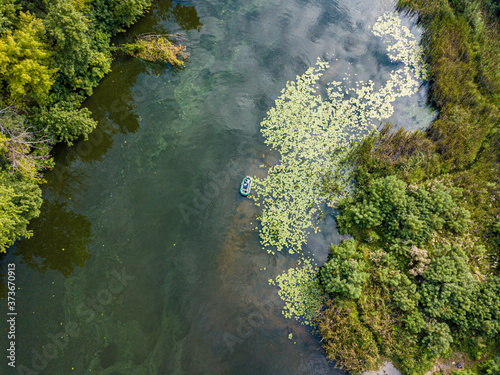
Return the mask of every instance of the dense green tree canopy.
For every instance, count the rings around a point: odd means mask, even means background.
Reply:
[[[72,92],[81,90],[89,96],[99,80],[110,70],[111,58],[109,48],[109,35],[92,30],[89,20],[85,15],[75,9],[72,0],[57,0],[50,5],[44,22],[54,45],[54,60],[60,71],[58,85],[55,89],[58,94],[65,91]]]
[[[330,258],[320,270],[322,284],[326,292],[334,296],[338,296],[355,299],[361,295],[363,285],[369,275],[364,271],[365,264],[362,258],[356,251],[356,242],[353,240],[344,240],[339,245],[331,247]]]
[[[16,18],[16,12],[18,8],[18,5],[15,0],[0,0],[0,35],[6,31],[10,30],[15,22]]]
[[[36,111],[32,121],[46,132],[54,135],[56,142],[64,142],[71,146],[75,140],[82,135],[86,140],[89,134],[97,125],[96,121],[91,118],[90,112],[87,108],[77,109],[73,104],[66,102],[60,102],[50,107],[43,107]]]
[[[40,207],[42,203],[41,191],[38,185],[32,181],[28,181],[18,180],[10,176],[5,172],[0,172],[0,252],[4,252],[10,246],[20,237],[28,237],[32,234],[27,228],[28,222],[34,217],[38,216]]]
[[[470,215],[468,211],[457,206],[453,199],[461,196],[461,190],[453,189],[449,192],[440,184],[430,189],[408,186],[394,175],[390,176],[378,178],[371,181],[365,190],[358,190],[353,198],[346,200],[340,204],[342,215],[337,220],[340,230],[347,234],[354,225],[361,229],[373,229],[379,232],[385,241],[392,243],[405,242],[420,245],[428,241],[435,230],[446,229],[458,234],[468,226]]]
[[[24,107],[29,104],[47,102],[49,92],[54,82],[57,69],[50,67],[51,52],[48,45],[44,42],[45,34],[45,29],[42,21],[30,14],[21,12],[17,27],[13,32],[7,31],[0,37],[0,78],[6,97],[20,107]]]

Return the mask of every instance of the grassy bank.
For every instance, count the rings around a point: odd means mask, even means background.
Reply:
[[[429,68],[430,100],[439,111],[439,116],[426,131],[395,131],[389,124],[359,145],[350,156],[355,162],[356,193],[340,203],[337,221],[341,232],[352,235],[353,239],[332,247],[329,260],[320,270],[321,285],[331,298],[321,313],[318,322],[327,356],[354,373],[376,368],[386,359],[392,360],[404,374],[424,374],[438,364],[448,373],[457,368],[450,365],[458,358],[469,367],[469,373],[493,374],[498,365],[496,358],[500,325],[500,279],[498,275],[498,260],[500,249],[500,131],[500,43],[498,23],[498,1],[433,1],[399,0],[399,10],[416,16],[424,30],[422,43]]]

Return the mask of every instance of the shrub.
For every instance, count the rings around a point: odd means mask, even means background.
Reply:
[[[445,353],[450,349],[450,345],[453,341],[450,330],[449,326],[445,323],[433,322],[425,326],[426,335],[422,341],[423,345],[426,350],[427,355],[434,357],[441,355]]]
[[[344,233],[348,233],[350,228],[369,229],[374,229],[380,232],[386,242],[393,243],[408,242],[419,246],[428,241],[435,230],[447,229],[457,233],[462,232],[468,226],[470,215],[468,211],[456,205],[451,195],[440,185],[432,189],[419,188],[407,186],[405,182],[392,175],[387,177],[381,177],[370,181],[365,189],[359,189],[353,198],[340,203],[341,215],[337,217],[338,228]],[[455,190],[453,194],[459,194]]]
[[[330,258],[320,270],[321,283],[326,292],[334,296],[352,299],[357,299],[361,294],[365,282],[368,277],[368,273],[364,272],[365,267],[365,263],[362,258],[361,254],[357,253],[356,248],[356,242],[353,240],[344,240],[338,246],[332,245],[330,254]]]
[[[323,346],[328,358],[337,362],[337,365],[353,374],[357,374],[367,370],[376,370],[381,364],[381,360],[377,346],[372,333],[359,321],[355,307],[335,307],[331,300],[327,305],[326,309],[322,312],[318,320],[318,329],[324,341]]]

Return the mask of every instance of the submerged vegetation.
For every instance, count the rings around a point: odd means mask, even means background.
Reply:
[[[498,7],[491,1],[439,1],[399,0],[400,10],[416,15],[425,32],[422,39],[423,53],[429,69],[430,99],[439,112],[437,119],[424,131],[408,132],[388,124],[371,133],[369,118],[385,119],[390,115],[390,98],[400,94],[396,83],[408,76],[420,78],[419,57],[409,61],[405,56],[418,56],[418,51],[404,41],[410,36],[391,16],[384,16],[373,28],[374,32],[385,31],[398,42],[388,47],[391,59],[406,64],[386,85],[377,91],[371,86],[362,83],[363,100],[343,100],[342,87],[336,83],[339,91],[328,90],[331,107],[321,99],[315,86],[324,62],[287,86],[262,125],[267,142],[281,153],[281,163],[270,169],[267,179],[258,182],[258,197],[263,205],[261,238],[263,245],[299,252],[306,239],[308,228],[314,228],[320,202],[336,205],[340,212],[336,219],[340,232],[354,237],[331,247],[329,259],[320,269],[310,270],[310,262],[301,264],[276,279],[285,303],[285,315],[299,318],[302,313],[313,322],[321,335],[327,357],[352,373],[378,368],[385,360],[390,360],[405,374],[424,374],[433,369],[437,359],[452,358],[455,351],[469,359],[468,374],[493,374],[498,372],[497,348],[500,326],[500,278],[498,274],[500,247],[500,131],[500,42],[497,25]],[[307,302],[309,288],[318,291],[316,300]],[[417,54],[403,54],[405,46]],[[318,301],[326,301],[320,310],[317,306]],[[414,90],[410,84],[405,95]],[[334,112],[341,107],[343,116]],[[316,316],[305,315],[313,310]]]

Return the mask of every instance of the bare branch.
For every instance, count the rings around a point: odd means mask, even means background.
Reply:
[[[46,153],[38,156],[35,151],[45,149],[48,151],[48,147],[52,142],[52,138],[48,136],[45,132],[39,131],[29,124],[26,124],[21,117],[18,121],[11,121],[7,124],[11,126],[6,126],[5,122],[0,122],[0,132],[7,137],[5,157],[10,163],[10,170],[13,172],[24,172],[31,175],[36,178],[41,178],[42,176],[39,170],[44,168],[44,162],[48,160],[50,156]],[[0,111],[4,116],[8,113],[17,113],[13,107],[9,106]]]

